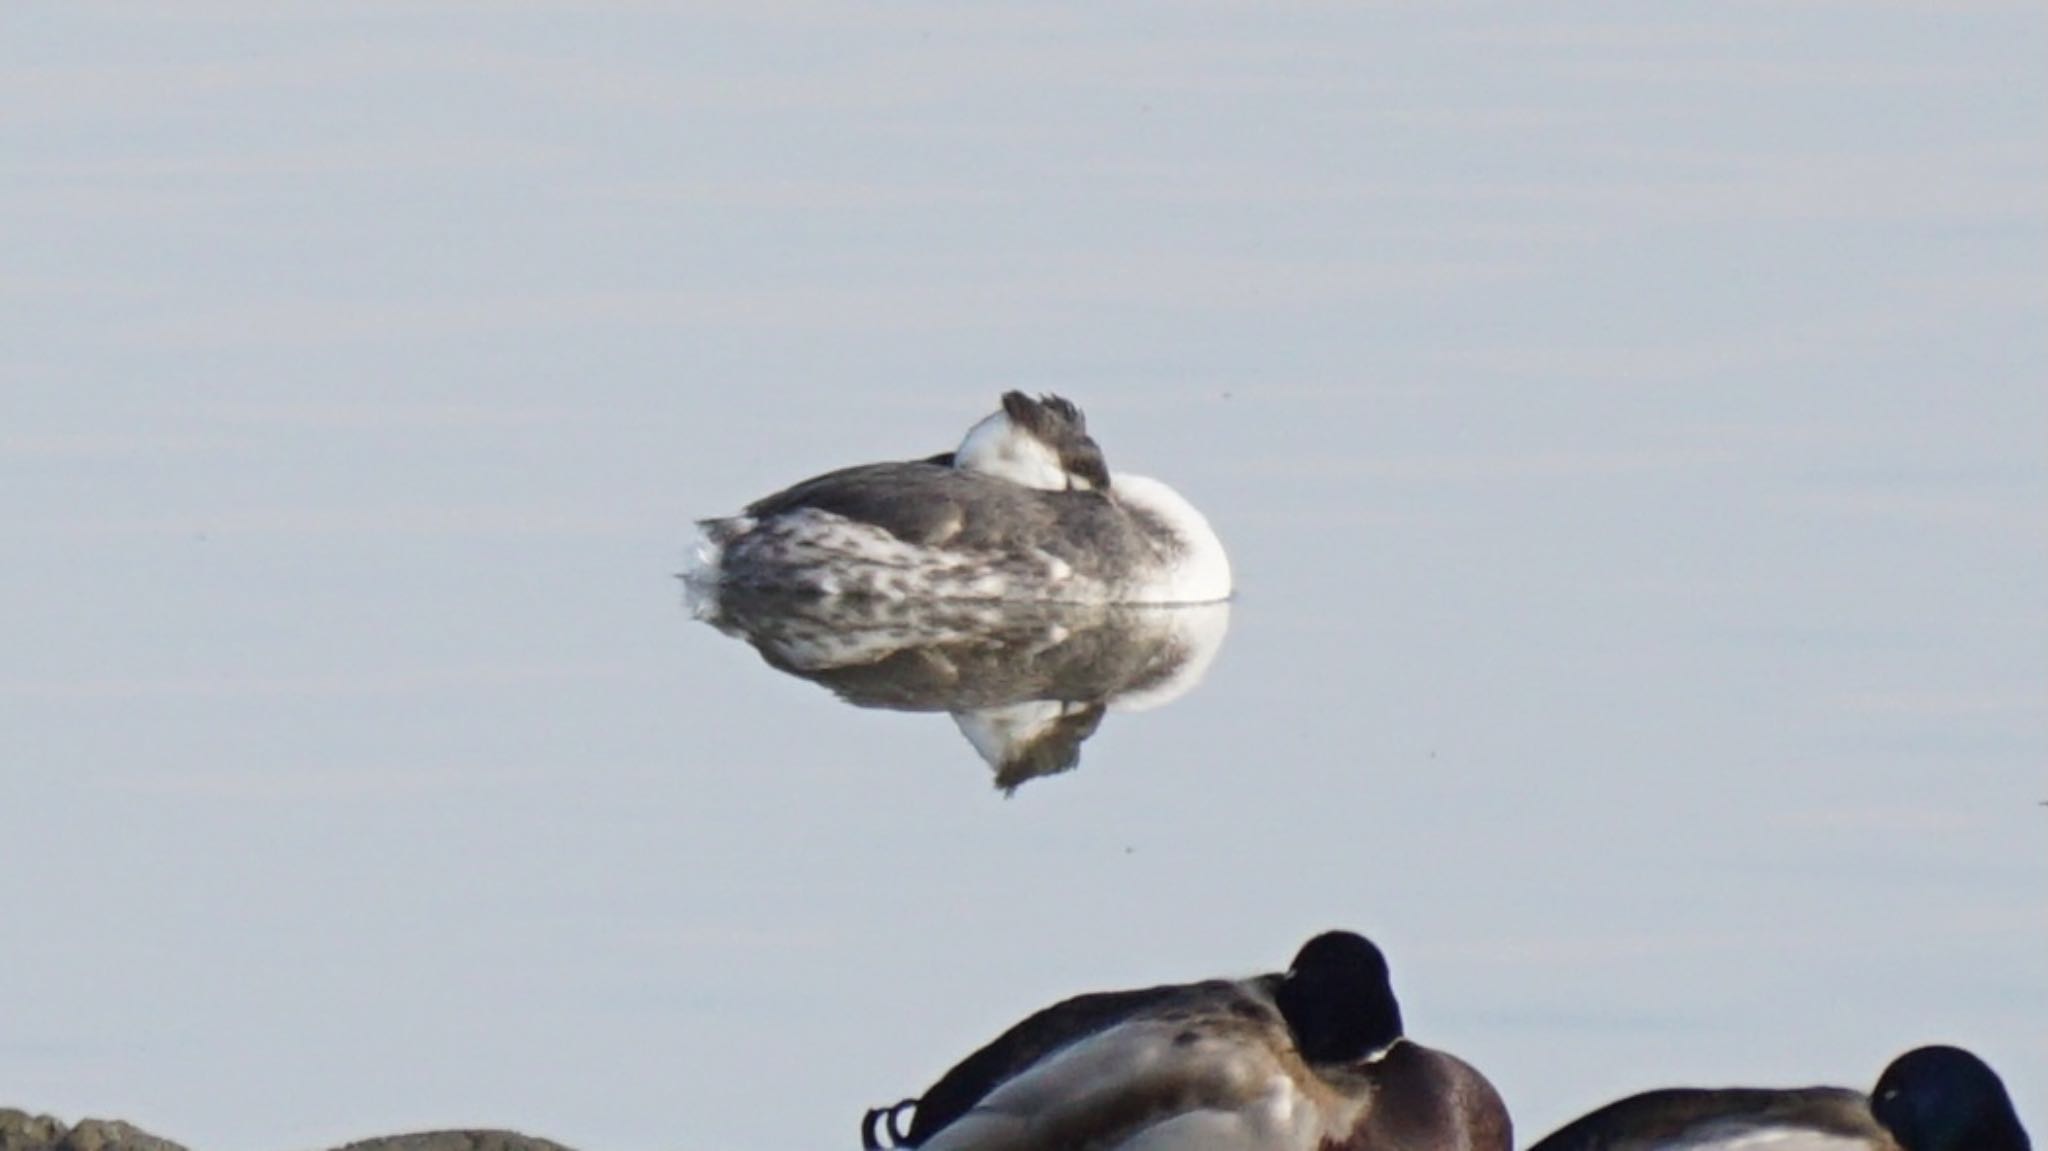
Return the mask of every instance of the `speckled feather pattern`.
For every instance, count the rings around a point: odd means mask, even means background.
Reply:
[[[1151,598],[1148,585],[1170,570],[1186,547],[1159,518],[1097,491],[1042,491],[983,474],[920,461],[858,466],[829,473],[756,502],[740,517],[706,521],[703,526],[718,551],[719,579],[730,584],[832,595],[1100,603]]]

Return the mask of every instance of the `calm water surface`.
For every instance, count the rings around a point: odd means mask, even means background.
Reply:
[[[1312,930],[1346,924],[1386,945],[1414,1034],[1469,1057],[1502,1087],[1527,1138],[1619,1092],[1670,1082],[1867,1083],[1895,1052],[1927,1040],[1970,1044],[2004,1071],[2037,1135],[2048,1122],[2048,538],[2044,14],[2024,7],[1467,11],[1139,6],[1103,15],[1032,8],[373,4],[325,17],[224,0],[152,15],[13,6],[0,19],[0,812],[0,1104],[127,1117],[199,1147],[264,1151],[443,1123],[519,1126],[587,1147],[844,1148],[864,1107],[903,1096],[1028,1009],[1076,991],[1276,967]],[[1074,769],[1005,792],[947,713],[854,709],[690,616],[673,576],[688,560],[690,522],[832,465],[942,451],[1011,385],[1075,397],[1115,466],[1165,477],[1206,510],[1234,552],[1241,591],[1206,677],[1170,705],[1102,716]]]

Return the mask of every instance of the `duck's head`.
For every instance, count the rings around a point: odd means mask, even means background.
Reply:
[[[955,468],[977,471],[1041,490],[1108,490],[1111,481],[1101,449],[1087,433],[1083,414],[1073,403],[1052,394],[1034,399],[1017,390],[1003,394],[1000,410],[974,425],[952,457]]]
[[[1900,1055],[1884,1070],[1871,1096],[1872,1113],[1907,1151],[2028,1151],[2029,1141],[2000,1078],[1984,1061],[1966,1050],[1949,1046],[1925,1046]]]
[[[1329,931],[1310,939],[1299,951],[1274,993],[1278,1007],[1294,1036],[1301,1055],[1309,1063],[1354,1062],[1384,1052],[1404,1035],[1399,1007],[1391,987],[1389,970],[1382,952],[1365,937],[1346,931]]]

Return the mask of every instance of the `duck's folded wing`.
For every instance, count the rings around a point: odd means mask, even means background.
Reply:
[[[1198,1146],[1216,1151],[1265,1151],[1318,1145],[1322,1117],[1301,1096],[1301,1082],[1307,1071],[1292,1054],[1292,1043],[1276,1014],[1217,1012],[1186,1014],[1170,1011],[1163,1015],[1143,1014],[1068,1045],[992,1088],[976,1105],[921,1144],[927,1151],[1069,1151],[1078,1147],[1130,1149]]]
[[[951,1068],[919,1098],[909,1133],[908,1144],[918,1146],[972,1108],[994,1089],[1059,1050],[1150,1011],[1218,999],[1237,993],[1233,984],[1221,980],[1195,984],[1174,984],[1134,990],[1087,994],[1070,998],[1029,1016]]]
[[[1528,1151],[1797,1151],[1897,1151],[1896,1145],[1871,1116],[1864,1095],[1851,1089],[1818,1087],[1792,1090],[1754,1089],[1665,1089],[1628,1097],[1581,1117],[1533,1145]]]

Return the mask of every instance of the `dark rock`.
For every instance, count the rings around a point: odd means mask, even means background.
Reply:
[[[0,1109],[0,1151],[186,1151],[181,1146],[122,1121],[87,1119],[68,1129],[63,1122],[47,1115],[34,1115],[15,1109]]]
[[[86,1119],[71,1127],[53,1117],[0,1107],[0,1151],[187,1151],[183,1146],[143,1130],[125,1121]],[[385,1136],[352,1143],[336,1151],[572,1151],[561,1144],[509,1131],[484,1129],[480,1130],[447,1130]]]
[[[65,1124],[51,1116],[31,1114],[18,1109],[0,1108],[0,1151],[50,1151],[68,1133]]]
[[[181,1145],[143,1130],[125,1121],[115,1120],[85,1119],[76,1124],[57,1146],[57,1151],[187,1151]]]
[[[17,1109],[0,1109],[0,1151],[186,1151],[181,1146],[122,1121],[88,1119],[69,1129],[62,1121],[46,1115],[33,1115]]]

